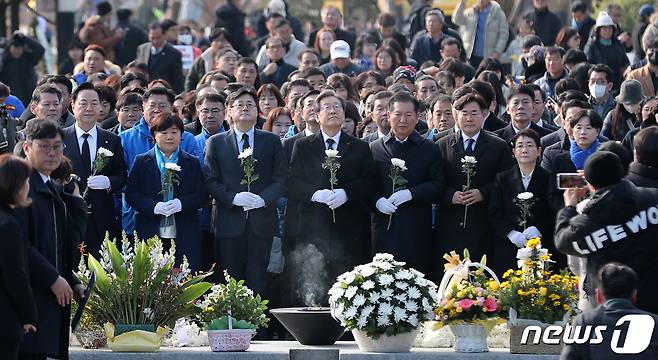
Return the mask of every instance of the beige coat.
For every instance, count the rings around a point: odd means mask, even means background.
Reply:
[[[504,52],[509,35],[509,27],[506,16],[501,7],[496,1],[491,1],[490,4],[491,9],[487,17],[484,41],[484,58],[488,57],[494,52],[501,54]],[[459,32],[463,42],[467,58],[470,58],[473,51],[476,37],[479,10],[475,7],[464,9],[466,1],[460,1],[452,16],[453,23],[459,26]]]

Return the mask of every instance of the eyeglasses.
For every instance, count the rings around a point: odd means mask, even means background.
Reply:
[[[257,106],[253,103],[235,103],[230,107],[240,109],[245,108],[249,109],[254,108]]]
[[[217,108],[209,109],[205,108],[200,110],[199,109],[199,113],[205,115],[211,114],[215,116],[220,114],[222,111],[221,109]]]
[[[148,103],[146,108],[153,109],[157,108],[159,110],[164,110],[168,108],[169,108],[170,104],[166,103]]]
[[[343,109],[342,105],[339,103],[336,103],[332,104],[327,104],[321,105],[321,110],[325,111],[334,110],[338,111]]]
[[[62,152],[66,147],[65,143],[60,143],[52,145],[48,145],[34,142],[32,143],[41,151],[46,152],[48,153],[52,151],[57,152]]]
[[[121,112],[129,112],[134,113],[139,112],[143,112],[143,109],[140,107],[128,108],[130,107],[122,107],[118,110]]]

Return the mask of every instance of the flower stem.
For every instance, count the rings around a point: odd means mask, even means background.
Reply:
[[[468,209],[468,205],[465,205],[465,208],[463,222],[463,227],[465,230],[466,226],[467,216]]]
[[[332,209],[332,215],[333,223],[335,224],[336,221],[335,216],[335,211],[336,210]],[[330,185],[330,187],[332,192],[334,191],[334,187],[332,182]]]

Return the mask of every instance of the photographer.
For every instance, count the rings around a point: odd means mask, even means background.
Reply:
[[[585,163],[584,170],[587,186],[593,194],[588,200],[581,201],[587,192],[586,188],[575,188],[567,189],[564,194],[565,208],[559,211],[556,221],[555,242],[557,249],[565,254],[587,259],[584,289],[590,301],[594,306],[594,291],[597,287],[596,275],[603,265],[610,262],[619,262],[627,265],[635,270],[639,278],[637,307],[658,314],[658,303],[654,301],[658,280],[655,275],[658,270],[658,264],[655,260],[658,254],[658,191],[654,189],[639,188],[623,178],[623,170],[620,159],[613,153],[606,151],[597,151],[589,157]]]
[[[37,77],[35,67],[41,60],[44,54],[45,50],[36,40],[26,36],[18,31],[15,31],[9,40],[8,44],[8,48],[2,56],[2,68],[0,71],[0,80],[12,89],[13,94],[20,99],[23,104],[29,104],[32,93],[36,87]]]

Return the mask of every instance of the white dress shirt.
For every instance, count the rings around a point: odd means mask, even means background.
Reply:
[[[314,135],[314,133],[308,129],[308,128],[307,126],[304,130],[304,132],[305,136],[309,136]]]
[[[523,174],[524,173],[520,170],[521,177],[524,188],[527,191],[530,181],[531,181],[534,170],[528,175],[527,176]]]
[[[328,135],[323,132],[322,133],[325,148],[326,150],[327,143],[326,143],[329,138],[330,140],[330,138],[334,140],[333,149],[331,150],[337,150],[337,148],[340,138],[341,133],[340,130],[337,134],[332,137],[329,137]]]
[[[477,141],[481,132],[479,132],[472,136],[473,137],[468,137],[467,135],[462,132],[461,134],[463,142],[463,148],[466,150],[468,147],[468,139],[473,139],[474,141],[472,149],[475,150],[477,143]]]
[[[243,144],[242,137],[245,133],[234,127],[234,129],[236,137],[236,143],[238,148],[238,152],[241,152],[243,148]],[[246,133],[249,137],[248,142],[249,140],[249,146],[252,150],[254,147],[254,127],[251,127]]]
[[[50,180],[50,177],[43,174],[44,173],[39,172],[40,177],[41,177],[43,182],[46,183]]]
[[[93,165],[96,157],[98,140],[98,134],[96,126],[94,126],[87,132],[89,136],[87,140],[89,146],[90,154],[90,159],[91,161],[90,168],[93,169]],[[82,153],[82,148],[84,140],[83,134],[85,134],[85,131],[79,127],[77,123],[74,126],[76,133],[77,140],[80,154]]]

